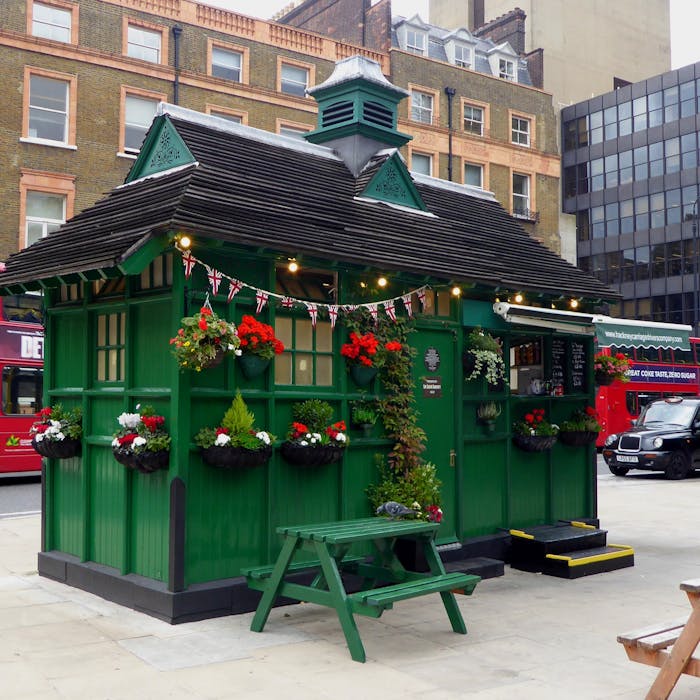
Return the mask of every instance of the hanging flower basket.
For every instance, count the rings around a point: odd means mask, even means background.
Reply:
[[[237,469],[261,466],[268,462],[272,454],[272,447],[268,446],[257,450],[253,450],[239,447],[212,446],[202,449],[202,459],[208,465],[222,469]]]
[[[568,446],[577,447],[585,446],[595,442],[599,432],[591,431],[571,431],[561,430],[559,434],[560,441]]]
[[[140,453],[136,453],[128,449],[118,447],[113,449],[113,454],[116,460],[128,468],[144,473],[149,473],[168,468],[169,462],[169,450],[151,451],[144,451]]]
[[[243,375],[246,379],[252,379],[261,375],[266,371],[270,363],[270,359],[253,354],[245,352],[237,358],[237,363],[240,367]]]
[[[368,386],[378,373],[378,367],[371,367],[360,365],[351,365],[349,368],[349,372],[352,379],[356,385],[361,387]]]
[[[223,362],[226,352],[221,346],[216,348],[214,356],[211,359],[205,360],[201,363],[201,369],[209,369],[214,368],[218,366]]]
[[[281,444],[280,449],[283,458],[289,463],[300,466],[320,466],[338,462],[342,458],[345,448],[337,445],[310,445],[306,446],[291,442],[286,441]]]
[[[81,440],[68,438],[61,441],[52,441],[45,439],[38,441],[34,438],[31,443],[35,451],[39,454],[44,457],[55,459],[65,459],[77,456],[81,453]]]
[[[514,444],[521,450],[529,452],[539,452],[551,449],[557,440],[557,435],[528,435],[514,434],[512,439]]]
[[[599,386],[609,386],[615,381],[616,377],[613,375],[608,374],[604,372],[596,371],[595,374],[595,384]]]

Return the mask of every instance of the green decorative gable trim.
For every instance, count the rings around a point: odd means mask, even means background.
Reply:
[[[427,209],[404,164],[397,153],[388,158],[371,180],[363,192],[362,196],[423,211]]]
[[[157,117],[142,146],[139,155],[126,180],[128,182],[160,172],[166,171],[176,167],[195,162],[195,159],[166,116]]]

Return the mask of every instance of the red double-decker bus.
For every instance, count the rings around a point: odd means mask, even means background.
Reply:
[[[608,435],[622,432],[630,428],[633,420],[638,418],[643,407],[652,400],[670,396],[700,396],[700,338],[690,338],[690,350],[682,350],[663,348],[637,348],[618,346],[603,348],[600,352],[613,355],[620,352],[630,358],[630,369],[627,374],[629,382],[615,381],[610,386],[597,387],[596,400],[596,407],[602,427],[596,445],[602,447]]]
[[[29,431],[37,412],[42,408],[43,374],[43,353],[44,335],[42,323],[42,298],[38,295],[27,294],[0,297],[0,369],[2,380],[0,411],[0,477],[11,475],[41,475],[41,457],[32,449]]]

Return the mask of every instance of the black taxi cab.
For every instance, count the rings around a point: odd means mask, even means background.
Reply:
[[[602,454],[611,472],[617,476],[625,476],[631,469],[663,471],[667,479],[682,479],[700,464],[700,397],[669,397],[651,402],[645,407],[631,430],[618,434],[612,434],[606,439]]]

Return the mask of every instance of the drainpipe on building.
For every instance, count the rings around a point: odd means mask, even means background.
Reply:
[[[174,40],[174,70],[175,74],[173,88],[173,103],[178,106],[179,103],[179,71],[180,67],[179,56],[179,40],[183,30],[178,24],[172,27],[172,32]]]
[[[453,153],[453,132],[452,109],[452,100],[456,93],[456,89],[446,86],[444,90],[447,97],[448,103],[448,180],[453,181],[453,171],[452,167]]]

